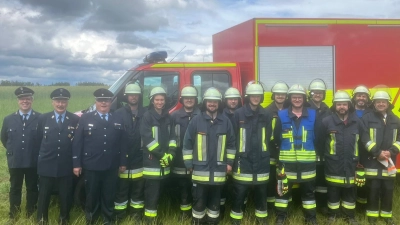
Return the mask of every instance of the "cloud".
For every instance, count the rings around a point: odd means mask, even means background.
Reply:
[[[126,70],[142,62],[143,57],[153,51],[166,50],[170,60],[175,56],[174,61],[212,61],[212,35],[223,30],[253,18],[269,18],[273,17],[306,18],[397,18],[400,14],[400,2],[389,0],[341,0],[331,1],[309,0],[243,0],[239,1],[221,0],[137,0],[133,1],[119,0],[22,0],[16,1],[0,0],[0,79],[16,79],[49,84],[58,81],[67,81],[73,83],[83,81],[93,81],[111,84]],[[176,54],[186,45],[182,53]]]

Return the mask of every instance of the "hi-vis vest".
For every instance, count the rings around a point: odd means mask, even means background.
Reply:
[[[308,117],[302,117],[300,124],[296,129],[295,122],[291,120],[288,113],[288,109],[285,109],[278,112],[278,114],[282,124],[282,128],[281,143],[279,159],[281,162],[288,163],[293,163],[298,162],[302,163],[315,162],[316,156],[314,145],[314,127],[316,115],[316,111],[312,109],[307,109],[308,113]]]

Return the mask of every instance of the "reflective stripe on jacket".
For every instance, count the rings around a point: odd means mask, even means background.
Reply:
[[[232,165],[234,159],[235,149],[235,138],[232,125],[228,118],[219,113],[213,121],[204,111],[191,120],[185,134],[183,145],[183,157],[185,165],[187,169],[193,169],[192,178],[193,182],[209,184],[223,184],[226,179],[226,164]]]
[[[248,103],[235,111],[235,121],[237,129],[237,151],[233,171],[233,177],[236,182],[257,184],[268,182],[269,178],[270,167],[269,162],[270,153],[267,147],[267,145],[271,135],[271,120],[265,109],[259,106],[256,112],[252,111]]]
[[[324,155],[325,161],[325,166],[324,168],[326,181],[331,184],[339,186],[347,186],[345,187],[353,186],[355,177],[357,163],[359,159],[358,146],[360,136],[363,138],[366,130],[362,122],[355,113],[350,113],[346,124],[339,118],[337,114],[333,114],[323,119],[323,124],[321,132],[322,133],[321,138],[325,139],[324,144],[321,148],[325,147],[325,151]]]
[[[389,169],[382,165],[377,159],[380,154],[382,150],[386,150],[390,151],[392,160],[396,165],[396,157],[399,152],[400,148],[400,119],[389,110],[388,110],[385,122],[381,113],[374,111],[364,114],[362,119],[367,129],[368,137],[369,137],[367,141],[363,143],[362,151],[360,155],[361,157],[361,161],[365,168],[365,173],[367,178],[388,179],[393,179],[396,177],[396,173],[389,175],[388,170]]]
[[[315,138],[314,133],[316,114],[315,110],[307,108],[303,108],[302,116],[298,118],[291,112],[292,108],[290,106],[288,109],[284,109],[278,112],[279,120],[277,123],[281,127],[275,129],[275,138],[280,139],[280,143],[279,162],[285,163],[285,171],[288,179],[294,182],[305,182],[316,178],[316,155],[314,147],[314,142]],[[296,127],[296,122],[298,122],[298,127]],[[294,121],[299,120],[301,121]]]

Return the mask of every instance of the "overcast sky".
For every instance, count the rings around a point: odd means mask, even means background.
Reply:
[[[226,0],[222,1],[212,0],[20,0],[0,0],[0,80],[12,80],[38,82],[42,84],[49,84],[53,82],[69,82],[73,84],[82,81],[93,81],[111,84],[128,69],[141,62],[145,55],[155,50],[166,50],[171,58],[185,46],[183,52],[173,61],[212,61],[212,35],[225,29],[253,18],[271,17],[314,18],[400,18],[400,0],[277,0]]]

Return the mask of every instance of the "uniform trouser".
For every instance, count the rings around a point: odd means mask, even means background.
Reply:
[[[268,208],[272,209],[274,206],[277,191],[276,190],[277,183],[276,176],[276,165],[270,165],[270,169],[269,178],[268,186],[267,197]]]
[[[144,178],[138,178],[134,179],[128,178],[119,178],[118,183],[118,188],[115,200],[115,206],[114,208],[116,216],[121,220],[127,213],[127,209],[130,208],[130,210],[134,216],[138,216],[140,217],[143,211],[144,205],[144,186],[145,182]]]
[[[22,191],[22,187],[24,178],[25,178],[26,192],[26,211],[28,215],[32,215],[36,207],[38,196],[38,186],[37,188],[38,181],[37,168],[9,168],[10,178],[10,190],[9,194],[10,210],[9,217],[13,219],[20,210]]]
[[[325,177],[324,168],[324,166],[321,161],[319,165],[318,163],[316,166],[316,184],[315,195],[317,207],[320,209],[324,207],[327,207],[327,185]]]
[[[380,216],[384,218],[392,218],[392,210],[393,196],[395,181],[395,179],[388,180],[382,179],[367,179],[366,184],[368,192],[367,197],[367,217],[378,217]]]
[[[161,184],[162,180],[160,179],[145,179],[145,187],[144,192],[145,196],[144,200],[145,206],[145,217],[150,218],[155,218],[157,215],[157,211],[161,190]]]
[[[315,181],[313,180],[311,181],[310,181],[299,183],[299,186],[300,190],[303,209],[303,212],[306,219],[312,219],[316,217],[316,205],[314,192],[315,190]],[[275,203],[275,208],[277,216],[282,217],[287,217],[288,211],[288,207],[289,199],[291,198],[292,190],[293,183],[289,181],[288,187],[289,189],[287,193],[285,195],[277,197]]]
[[[118,181],[118,169],[110,169],[112,170],[98,171],[88,170],[84,170],[85,186],[86,196],[85,215],[87,223],[93,223],[96,219],[97,213],[101,211],[104,223],[109,223],[113,220],[113,216],[114,202],[116,191],[116,185]]]
[[[73,176],[72,176],[57,177],[59,178],[54,177],[40,176],[39,185],[39,194],[37,216],[37,221],[43,223],[47,223],[48,219],[48,210],[51,198],[52,193],[55,187],[59,188],[58,189],[58,196],[60,205],[60,209],[59,222],[62,224],[66,224],[69,219],[69,213],[72,205],[73,187]]]
[[[192,191],[193,201],[193,205],[192,212],[193,220],[195,224],[202,223],[212,223],[217,224],[219,220],[220,205],[221,191],[222,185],[213,185],[205,184],[193,183]]]
[[[357,196],[356,200],[358,205],[363,206],[365,207],[367,203],[367,195],[368,193],[367,186],[365,185],[361,187],[357,187],[356,192],[357,192]],[[365,211],[365,208],[364,209]]]
[[[180,210],[185,212],[191,210],[192,208],[192,196],[191,192],[192,184],[191,176],[190,175],[186,175],[184,176],[180,176],[175,178],[176,181],[179,189],[180,206]]]
[[[329,216],[333,216],[334,217],[339,216],[340,212],[340,206],[342,206],[342,211],[346,218],[353,218],[355,217],[355,213],[356,191],[355,187],[341,187],[330,185],[328,183],[328,191],[327,195],[328,199]]]
[[[242,220],[243,216],[242,206],[245,199],[246,198],[251,187],[254,187],[254,191],[253,195],[255,206],[255,216],[259,218],[264,218],[268,216],[267,207],[267,189],[268,183],[258,184],[254,185],[250,184],[245,184],[237,182],[234,182],[233,186],[234,188],[233,192],[234,196],[232,207],[230,215],[232,219]]]

